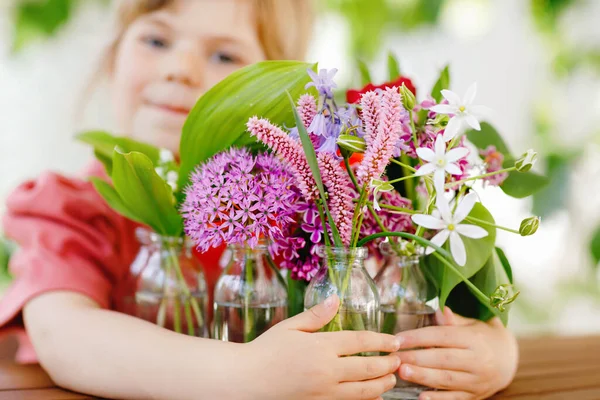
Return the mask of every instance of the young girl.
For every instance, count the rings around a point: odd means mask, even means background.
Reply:
[[[8,200],[4,226],[5,233],[19,243],[20,248],[10,263],[16,281],[1,300],[0,323],[6,329],[24,324],[36,354],[22,345],[20,361],[39,361],[57,384],[73,390],[104,397],[142,399],[375,399],[395,384],[393,373],[400,365],[398,356],[369,357],[342,357],[365,351],[394,352],[400,348],[394,336],[369,332],[313,333],[332,319],[338,307],[338,299],[334,297],[313,309],[278,325],[253,342],[246,344],[227,343],[177,334],[110,308],[119,301],[114,296],[138,249],[134,236],[135,224],[118,215],[109,208],[85,179],[71,179],[48,172],[36,180],[21,185]],[[106,60],[106,72],[111,85],[115,115],[121,130],[135,138],[176,152],[183,123],[189,111],[204,92],[236,69],[266,59],[302,59],[310,31],[309,1],[303,0],[122,0],[118,2],[119,31]],[[102,175],[102,168],[95,162],[86,175]]]
[[[513,377],[516,361],[514,338],[495,320],[486,325],[445,313],[443,326],[405,333],[398,337],[366,332],[314,333],[335,315],[339,300],[335,297],[309,311],[279,324],[248,345],[221,342],[180,335],[113,310],[115,289],[123,279],[138,249],[134,236],[135,224],[114,213],[84,179],[70,179],[48,172],[35,181],[22,184],[8,200],[4,232],[21,246],[10,262],[15,282],[0,302],[0,324],[6,328],[24,325],[35,350],[21,346],[20,361],[39,361],[60,386],[103,397],[173,399],[374,399],[394,385],[394,375],[402,360],[401,377],[451,391],[423,394],[432,398],[481,398],[505,386]],[[237,68],[265,59],[301,59],[310,30],[309,0],[119,0],[118,12],[120,29],[106,60],[106,73],[111,84],[115,115],[121,130],[135,138],[177,152],[182,123],[200,95]],[[402,352],[383,357],[342,357],[364,351],[394,352],[399,349],[401,340],[403,349],[434,346],[443,348]],[[95,162],[86,175],[102,175],[102,168]]]

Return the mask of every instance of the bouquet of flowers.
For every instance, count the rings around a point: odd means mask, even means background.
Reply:
[[[325,329],[379,329],[379,297],[374,284],[363,267],[367,245],[374,254],[385,240],[397,255],[410,256],[425,248],[421,266],[429,285],[428,298],[439,297],[439,305],[451,304],[458,313],[485,320],[496,314],[506,321],[505,307],[516,299],[510,266],[502,251],[494,245],[497,228],[525,236],[535,233],[540,218],[527,218],[517,230],[497,225],[488,210],[478,200],[476,182],[498,186],[507,194],[522,199],[543,186],[546,179],[530,171],[537,157],[531,149],[518,158],[513,156],[497,131],[482,120],[486,109],[475,104],[477,86],[473,84],[462,97],[450,90],[449,70],[446,66],[430,93],[417,102],[416,88],[408,78],[400,76],[397,61],[390,56],[390,82],[379,86],[369,83],[361,90],[349,90],[343,105],[334,96],[336,70],[317,70],[315,65],[292,62],[264,62],[237,71],[200,98],[184,126],[178,165],[169,165],[157,171],[150,149],[145,156],[135,151],[139,146],[121,142],[111,158],[107,154],[113,143],[109,140],[95,144],[96,152],[112,171],[113,186],[96,181],[97,189],[116,210],[133,219],[173,235],[188,234],[202,250],[225,243],[253,248],[266,238],[270,244],[270,269],[273,257],[289,272],[288,289],[290,299],[299,297],[294,281],[310,282],[303,300],[306,308],[336,292],[342,300],[338,316]],[[142,187],[145,193],[133,195],[120,182],[127,169],[122,167],[121,157],[130,160],[129,168],[137,172],[132,187]],[[142,216],[140,207],[153,211]]]

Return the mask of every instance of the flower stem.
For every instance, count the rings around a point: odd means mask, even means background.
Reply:
[[[419,178],[419,176],[415,175],[407,175],[409,176],[404,176],[387,182],[391,184],[399,182],[412,178]]]
[[[480,179],[491,176],[507,172],[511,172],[516,170],[515,166],[503,169],[476,176],[471,177],[460,180],[459,181],[451,182],[445,185],[445,188],[450,188],[457,185],[470,181]]]
[[[253,282],[253,257],[251,248],[246,248],[245,261],[245,266],[243,274],[244,278],[244,283],[241,290],[244,292],[243,317],[244,333],[244,343],[248,343],[256,338],[256,332],[255,328],[253,310],[250,304],[250,296],[252,292],[250,288]]]
[[[479,224],[494,227],[498,229],[499,229],[520,235],[520,231],[497,225],[484,220],[468,216],[464,220],[477,224]]]
[[[198,327],[204,326],[204,319],[200,307],[196,298],[192,294],[188,286],[184,276],[180,267],[178,257],[174,254],[172,248],[170,252],[169,250],[169,255],[172,259],[174,261],[175,271],[180,282],[181,288],[191,307],[196,318],[196,323]],[[187,321],[192,323],[190,325],[194,325],[193,321]]]
[[[432,247],[437,251],[432,254],[438,259],[464,282],[471,289],[473,293],[482,303],[490,308],[492,312],[498,316],[501,314],[497,309],[489,306],[490,302],[490,298],[486,295],[459,271],[458,267],[454,265],[453,257],[444,249],[421,237],[411,234],[403,232],[380,232],[382,233],[377,233],[364,238],[358,242],[357,246],[363,246],[370,241],[382,237],[394,236],[403,237],[408,239],[412,239],[425,247]]]
[[[391,161],[392,162],[408,170],[409,171],[413,172],[413,173],[417,171],[416,169],[406,163],[399,161],[394,158],[392,158]]]

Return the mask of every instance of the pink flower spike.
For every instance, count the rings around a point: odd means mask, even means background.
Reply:
[[[303,94],[299,99],[297,105],[297,110],[305,128],[309,127],[314,118],[317,113],[317,107],[316,100],[313,95],[307,94]]]
[[[330,153],[318,153],[318,159],[319,167],[322,177],[323,182],[327,189],[329,196],[328,204],[332,217],[341,237],[343,244],[347,246],[350,244],[352,229],[353,208],[354,209],[352,196],[350,193],[350,182],[347,174],[341,166],[340,162]]]
[[[319,197],[318,190],[302,147],[299,143],[289,137],[286,133],[266,119],[260,119],[256,117],[251,117],[247,124],[248,130],[252,136],[256,136],[258,140],[262,142],[285,160],[291,168],[296,179],[299,188],[306,200],[311,201]]]

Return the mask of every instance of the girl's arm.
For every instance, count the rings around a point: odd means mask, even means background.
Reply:
[[[282,322],[250,344],[238,344],[198,338],[177,334],[136,318],[102,309],[91,299],[73,292],[52,292],[36,297],[27,304],[24,311],[25,324],[41,363],[58,385],[80,392],[104,397],[125,399],[262,399],[374,399],[395,385],[394,373],[401,363],[396,355],[377,357],[342,357],[360,352],[373,351],[393,352],[399,349],[399,341],[394,336],[368,332],[313,333],[331,320],[339,307],[339,300],[335,297],[295,317]]]

